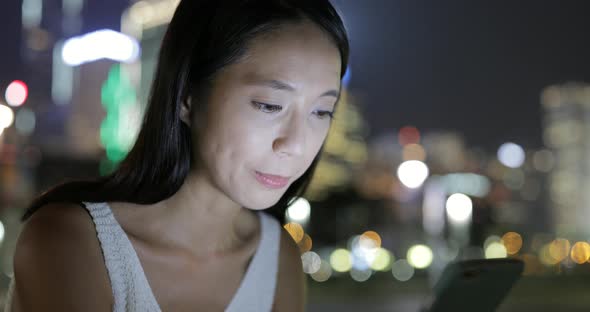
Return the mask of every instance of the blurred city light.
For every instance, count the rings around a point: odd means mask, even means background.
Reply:
[[[5,94],[5,99],[8,105],[15,107],[22,105],[26,100],[28,96],[28,89],[27,85],[23,82],[19,80],[15,80],[10,83],[6,89]]]
[[[134,22],[138,24],[142,24],[152,19],[155,14],[155,11],[153,7],[149,2],[145,1],[139,1],[133,5],[130,9],[129,13],[130,17]]]
[[[102,104],[106,111],[106,115],[100,126],[100,141],[106,150],[106,155],[109,161],[115,164],[121,161],[126,155],[131,148],[139,131],[141,119],[141,109],[138,103],[135,89],[127,72],[118,64],[114,64],[109,71],[106,79],[101,88],[101,98]]]
[[[502,243],[502,238],[496,235],[489,235],[491,236],[487,237],[485,241],[483,246],[484,250],[492,243]]]
[[[413,160],[424,161],[426,158],[426,153],[424,149],[421,145],[413,143],[412,144],[408,144],[403,147],[403,152],[402,150],[404,162],[405,161],[409,160]]]
[[[43,7],[43,0],[23,0],[21,8],[22,20],[22,24],[24,28],[29,28],[38,27],[41,23]]]
[[[15,125],[16,129],[23,135],[28,135],[32,133],[35,129],[36,121],[35,113],[29,109],[25,108],[21,108],[16,114]]]
[[[387,271],[391,269],[392,260],[394,260],[394,258],[392,254],[387,250],[383,248],[378,248],[376,252],[375,251],[374,259],[370,264],[371,269],[375,270],[376,271]]]
[[[4,225],[0,220],[0,244],[4,241],[5,233],[5,229]]]
[[[62,4],[62,8],[65,15],[72,16],[74,16],[80,14],[83,8],[84,2],[85,0],[63,0]]]
[[[291,223],[288,223],[283,226],[285,229],[291,236],[296,243],[300,242],[304,236],[304,231],[301,225],[297,223],[293,222],[289,222]]]
[[[401,128],[398,135],[398,138],[400,145],[404,146],[410,144],[419,144],[421,136],[419,130],[416,128],[411,126],[408,126]]]
[[[411,188],[417,188],[421,186],[427,178],[429,173],[429,170],[426,164],[420,161],[416,160],[404,161],[398,168],[397,173],[399,179],[406,187]]]
[[[554,153],[549,150],[546,149],[535,152],[533,156],[533,166],[534,166],[536,170],[538,170],[542,172],[549,172],[554,168],[555,162],[555,158]]]
[[[311,237],[307,234],[304,234],[303,238],[301,240],[298,244],[298,245],[300,249],[301,253],[304,253],[311,250],[312,248],[312,241]]]
[[[415,245],[410,247],[407,253],[407,259],[410,264],[414,267],[420,269],[424,269],[431,265],[433,260],[433,253],[430,247],[423,245]]]
[[[129,17],[132,22],[146,29],[156,27],[156,26],[168,23],[172,17],[177,6],[180,0],[171,0],[167,1],[137,1],[129,10]]]
[[[352,235],[347,241],[347,245],[348,250],[352,250],[359,245],[360,235]]]
[[[7,106],[0,104],[0,128],[2,129],[10,127],[10,126],[14,120],[14,114],[11,108]]]
[[[448,194],[459,193],[481,198],[487,196],[491,188],[491,183],[489,178],[482,175],[471,173],[451,173],[453,174],[448,174],[439,178],[442,182]]]
[[[371,269],[367,268],[368,269],[360,269],[352,268],[349,273],[352,279],[358,282],[364,282],[368,280],[371,277],[372,273]]]
[[[545,244],[540,248],[539,253],[539,259],[541,263],[547,266],[550,266],[555,265],[561,261],[561,260],[555,258],[551,255],[550,248],[550,244]]]
[[[62,105],[69,103],[72,99],[74,84],[74,69],[65,63],[62,56],[64,41],[60,40],[55,42],[52,53],[52,75],[51,84],[52,82],[51,90],[52,98],[55,104]]]
[[[409,264],[407,260],[403,259],[400,259],[395,262],[392,266],[392,273],[394,277],[398,280],[403,282],[406,281],[410,280],[413,276],[415,272],[414,267]]]
[[[312,251],[309,251],[302,254],[301,257],[303,268],[304,273],[309,274],[313,274],[320,270],[321,263],[321,259],[318,254]]]
[[[524,149],[520,146],[512,142],[508,142],[501,145],[497,152],[498,159],[502,164],[508,167],[513,168],[517,168],[523,165],[525,158],[525,154]]]
[[[313,279],[318,282],[324,282],[328,280],[331,276],[332,274],[332,269],[329,263],[321,258],[321,262],[319,270],[314,273],[311,274],[312,279]]]
[[[559,238],[554,240],[549,244],[549,252],[550,256],[558,262],[562,261],[569,256],[570,252],[571,245],[568,239]]]
[[[373,231],[366,231],[360,236],[359,241],[360,246],[367,249],[372,249],[381,247],[381,238],[379,234],[377,232]]]
[[[504,185],[510,189],[513,190],[518,190],[522,189],[525,183],[525,175],[523,171],[524,170],[516,169],[512,169],[507,171],[506,171],[502,178]]]
[[[507,254],[512,255],[517,254],[522,247],[523,242],[522,237],[521,235],[515,232],[506,232],[502,237],[501,241],[506,250]]]
[[[507,250],[505,246],[501,243],[497,242],[491,242],[485,249],[485,257],[486,259],[499,258],[506,258],[507,256]]]
[[[590,259],[590,245],[589,243],[584,241],[579,241],[581,242],[576,242],[571,249],[571,253],[570,256],[572,260],[578,264],[582,264],[589,261]]]
[[[333,251],[330,256],[330,263],[334,271],[341,272],[345,272],[349,271],[352,267],[352,256],[348,250],[340,248]]]
[[[121,33],[112,30],[104,29],[92,32],[81,36],[71,38],[64,42],[62,53],[62,57],[65,63],[71,66],[75,66],[101,59],[108,59],[120,62],[133,62],[138,58],[140,51],[140,47],[136,39]]]
[[[445,223],[445,208],[444,210],[447,194],[445,188],[440,178],[431,177],[425,185],[423,195],[422,206],[422,215],[423,219],[422,222],[425,232],[434,237],[441,235],[444,229]]]
[[[293,201],[289,206],[287,210],[287,217],[290,221],[300,223],[305,223],[309,220],[310,216],[311,209],[310,204],[304,197],[299,197]]]
[[[352,260],[352,265],[354,269],[360,270],[364,270],[370,267],[370,263],[374,260],[374,255],[377,249],[373,247],[367,248],[361,245],[360,241],[361,236],[355,235],[349,241],[349,249],[351,250]]]
[[[450,220],[457,223],[465,223],[469,221],[471,217],[472,213],[473,205],[471,199],[467,196],[460,193],[455,193],[448,197],[446,204],[446,208],[447,214]]]

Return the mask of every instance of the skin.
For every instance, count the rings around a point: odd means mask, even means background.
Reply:
[[[192,99],[184,103],[180,118],[192,129],[198,154],[193,156],[200,165],[192,169],[180,190],[171,197],[156,204],[139,206],[131,203],[109,203],[117,219],[130,239],[139,257],[153,292],[163,311],[193,311],[195,306],[207,311],[222,311],[234,296],[260,240],[260,224],[255,212],[269,207],[276,203],[288,188],[272,189],[257,182],[255,171],[290,177],[289,186],[305,172],[322,146],[330,126],[329,113],[333,111],[340,88],[340,53],[326,34],[310,22],[286,26],[273,33],[254,39],[249,45],[245,57],[223,69],[216,77],[206,104]],[[113,300],[108,277],[92,221],[85,210],[75,205],[53,204],[53,209],[42,208],[27,222],[19,238],[15,255],[15,311],[59,310],[110,311]],[[287,232],[281,229],[278,279],[273,311],[303,311],[305,303],[305,282],[298,248]],[[206,105],[202,113],[190,113],[197,105]]]

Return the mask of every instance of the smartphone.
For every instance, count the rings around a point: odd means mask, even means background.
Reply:
[[[432,300],[430,304],[421,311],[430,312],[475,312],[495,311],[523,272],[524,264],[521,260],[515,259],[501,258],[503,259],[484,259],[460,261],[449,264],[443,271],[439,279],[434,286]]]

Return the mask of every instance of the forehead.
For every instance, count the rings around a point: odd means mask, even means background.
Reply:
[[[245,56],[239,61],[227,67],[226,71],[231,72],[232,76],[246,82],[256,79],[276,79],[289,81],[295,85],[302,84],[321,84],[325,87],[338,88],[340,82],[341,60],[339,50],[326,33],[311,23],[300,24],[284,26],[280,29],[260,36],[254,39],[248,44]]]

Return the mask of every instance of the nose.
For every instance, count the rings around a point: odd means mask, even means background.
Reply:
[[[302,156],[305,150],[306,143],[305,132],[305,121],[295,117],[292,117],[285,127],[283,127],[280,135],[276,137],[273,143],[273,148],[274,152],[281,156],[289,156],[293,157]]]

